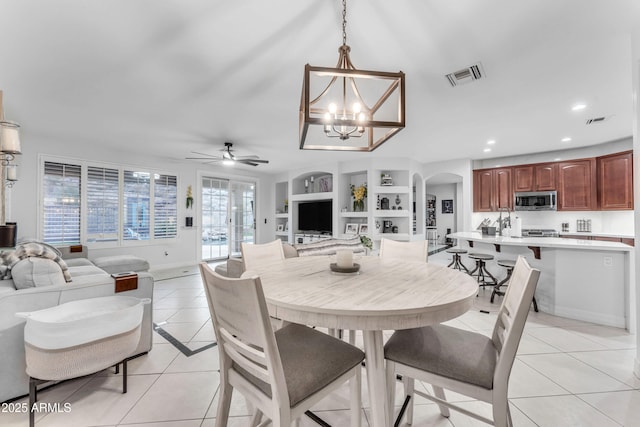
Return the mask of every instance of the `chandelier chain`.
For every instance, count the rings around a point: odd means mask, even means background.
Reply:
[[[342,3],[343,3],[342,20],[342,31],[343,41],[343,45],[346,45],[347,36],[346,33],[346,22],[347,24],[346,17],[346,0],[343,0]]]

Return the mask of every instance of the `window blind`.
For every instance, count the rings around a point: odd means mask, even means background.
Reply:
[[[124,177],[123,202],[124,219],[123,228],[123,240],[149,240],[150,218],[150,173],[146,172],[130,171],[124,170]]]
[[[177,236],[177,176],[156,174],[154,180],[154,238],[171,238]]]
[[[117,241],[118,237],[119,223],[119,171],[116,169],[88,166],[87,171],[86,196],[87,203],[86,236],[87,242],[94,242]]]
[[[43,241],[52,244],[80,244],[81,207],[81,166],[77,165],[45,161],[44,165],[43,192]]]

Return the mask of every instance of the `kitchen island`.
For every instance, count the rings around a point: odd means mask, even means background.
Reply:
[[[499,280],[505,276],[505,270],[496,264],[497,259],[514,259],[519,255],[525,256],[532,266],[542,270],[536,292],[536,300],[541,311],[563,317],[592,322],[598,324],[628,329],[633,332],[635,325],[635,287],[631,286],[635,282],[633,247],[624,243],[607,241],[546,237],[526,237],[522,238],[484,235],[478,231],[453,233],[446,236],[458,240],[458,246],[472,252],[488,253],[494,256],[494,260],[487,263],[488,270]],[[474,267],[470,259],[463,257],[463,262],[469,267]]]

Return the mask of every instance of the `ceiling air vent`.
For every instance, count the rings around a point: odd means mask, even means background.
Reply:
[[[610,117],[602,116],[600,117],[592,118],[587,120],[586,123],[586,125],[594,124],[596,123],[600,123],[608,119]]]
[[[453,87],[464,84],[469,83],[480,78],[484,77],[484,71],[480,62],[463,69],[456,71],[445,76],[451,85]]]

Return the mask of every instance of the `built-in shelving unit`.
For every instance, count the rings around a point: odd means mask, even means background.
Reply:
[[[376,206],[373,215],[375,232],[373,236],[375,241],[383,237],[398,240],[409,240],[412,229],[411,214],[410,206],[412,202],[411,197],[409,181],[409,170],[374,170],[374,179],[377,184],[373,186],[373,190]]]
[[[286,242],[290,241],[289,227],[290,221],[289,201],[288,186],[288,182],[278,182],[275,186],[275,198],[276,196],[275,205],[275,228],[276,226],[275,236]]]

